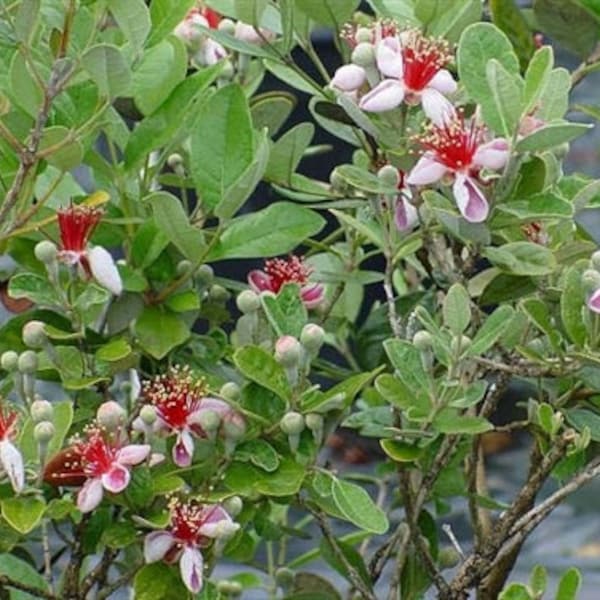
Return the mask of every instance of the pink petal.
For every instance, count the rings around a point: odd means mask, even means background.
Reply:
[[[477,223],[485,221],[489,212],[489,207],[488,202],[472,179],[462,174],[457,174],[453,187],[453,192],[458,207],[462,215],[467,221]]]
[[[350,65],[345,65],[337,69],[331,81],[331,86],[345,92],[351,92],[359,89],[365,82],[366,78],[366,74],[363,68],[357,65],[349,64]]]
[[[101,502],[103,495],[103,484],[101,478],[97,477],[87,480],[79,492],[77,498],[77,508],[83,513],[89,512],[95,509]]]
[[[184,468],[189,466],[191,464],[194,447],[194,443],[190,433],[186,431],[182,431],[178,436],[177,440],[173,447],[172,452],[173,460],[177,466]]]
[[[395,224],[399,231],[406,231],[413,228],[418,221],[418,212],[414,206],[400,195],[397,200],[395,210]]]
[[[118,451],[116,461],[123,465],[135,465],[140,463],[146,459],[151,450],[150,445],[144,444],[142,445],[138,444],[126,445]]]
[[[412,185],[428,185],[438,181],[447,173],[447,168],[433,158],[433,155],[429,153],[425,153],[419,160],[408,175],[406,181],[407,184]]]
[[[5,439],[0,442],[0,463],[7,475],[15,492],[20,493],[24,487],[25,477],[23,460],[20,451],[13,445],[11,441]]]
[[[219,505],[207,506],[203,515],[204,520],[198,531],[204,536],[212,538],[218,537],[219,533],[224,532],[228,529],[228,525],[234,525],[233,530],[237,530],[240,526],[233,522],[229,514]]]
[[[401,104],[404,98],[404,88],[403,84],[396,80],[392,79],[386,79],[380,83],[367,94],[361,98],[359,105],[363,110],[370,112],[382,112],[394,109]]]
[[[421,102],[423,110],[428,118],[438,127],[442,127],[455,116],[456,112],[453,105],[437,90],[432,87],[426,87],[421,94]]]
[[[194,61],[201,66],[210,66],[216,64],[218,61],[227,56],[227,52],[223,46],[217,42],[207,37],[202,43],[198,51],[194,55]]]
[[[587,303],[588,308],[592,311],[600,314],[600,288],[592,294]]]
[[[445,69],[440,69],[429,82],[428,87],[434,88],[436,90],[445,95],[449,95],[455,93],[457,89],[457,84],[449,71]]]
[[[176,542],[175,539],[171,533],[167,531],[155,531],[150,533],[145,537],[144,544],[144,559],[146,563],[152,563],[163,559],[165,555]]]
[[[92,275],[100,285],[108,290],[115,295],[120,295],[123,289],[122,281],[120,275],[113,258],[107,250],[100,246],[96,246],[88,252],[88,259]]]
[[[201,589],[203,583],[202,579],[203,573],[203,559],[201,554],[196,548],[186,547],[181,556],[179,564],[182,580],[186,587],[194,594],[198,593]]]
[[[247,277],[250,287],[257,293],[264,291],[273,291],[271,279],[264,271],[258,270],[254,270],[249,272]]]
[[[130,479],[130,474],[127,468],[117,463],[113,463],[113,464],[109,471],[101,476],[101,481],[104,488],[108,491],[116,494],[121,492],[128,486]]]
[[[497,138],[487,143],[480,146],[475,153],[473,160],[474,164],[491,169],[496,170],[503,168],[507,163],[509,155],[509,142],[503,138]]]
[[[227,403],[222,400],[210,397],[204,397],[201,401],[200,406],[200,410],[212,410],[216,412],[221,416],[231,411],[231,407]]]
[[[397,79],[403,78],[403,63],[401,51],[400,42],[396,37],[386,37],[377,45],[376,58],[377,66],[380,72],[386,77]]]
[[[317,307],[321,303],[324,298],[324,287],[320,284],[316,283],[314,284],[309,284],[302,287],[301,292],[301,297],[304,304],[307,309],[312,309]]]

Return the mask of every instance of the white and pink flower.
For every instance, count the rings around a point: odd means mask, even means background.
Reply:
[[[396,227],[400,231],[407,231],[415,227],[420,219],[416,208],[411,201],[411,194],[410,190],[406,184],[406,175],[404,171],[398,169],[398,183],[397,185],[398,193],[396,197],[394,214]]]
[[[20,452],[12,442],[17,433],[16,425],[18,417],[16,411],[6,410],[0,403],[0,465],[10,481],[14,491],[19,493],[24,489],[25,477],[24,466],[22,456]]]
[[[194,594],[198,593],[203,585],[203,557],[200,549],[208,546],[214,539],[221,537],[228,537],[237,531],[239,525],[233,521],[227,512],[220,505],[205,505],[193,500],[185,504],[174,498],[170,506],[170,524],[165,530],[155,531],[147,535],[144,542],[144,555],[146,563],[151,563],[163,560],[171,565],[178,561],[182,580],[188,590]]]
[[[199,8],[195,7],[190,10],[182,22],[178,24],[173,33],[188,46],[192,54],[194,62],[201,66],[209,66],[215,64],[220,60],[227,56],[227,52],[223,46],[208,36],[202,28],[217,29],[221,18],[219,14],[212,10],[207,8]]]
[[[324,298],[324,287],[319,283],[315,283],[308,281],[313,270],[306,265],[301,257],[293,255],[286,259],[277,258],[265,261],[264,270],[253,270],[248,275],[248,282],[251,288],[257,293],[268,291],[277,294],[283,286],[289,283],[294,283],[300,285],[300,294],[304,304],[308,309],[317,307]]]
[[[432,125],[426,133],[418,138],[420,145],[426,150],[407,177],[407,183],[411,185],[424,186],[443,181],[453,182],[453,194],[459,210],[467,221],[479,223],[485,221],[489,213],[489,205],[478,184],[485,180],[481,175],[482,169],[497,170],[504,168],[509,156],[509,142],[503,138],[496,138],[488,142],[484,142],[484,128],[473,121],[467,125],[462,114],[458,114],[440,126]]]
[[[452,59],[448,43],[442,39],[425,37],[419,30],[409,30],[401,33],[399,37],[391,36],[383,38],[376,46],[376,60],[378,69],[383,77],[382,81],[360,99],[359,107],[369,112],[384,112],[397,107],[403,102],[412,105],[421,104],[425,113],[430,120],[440,126],[456,112],[445,96],[454,93],[457,88],[457,84],[448,70],[444,68]]]

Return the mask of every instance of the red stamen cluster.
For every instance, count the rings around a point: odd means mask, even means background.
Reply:
[[[174,497],[169,503],[169,507],[171,515],[170,529],[173,536],[185,544],[194,545],[199,545],[202,539],[199,529],[206,520],[205,510],[203,505],[193,500],[185,504]]]
[[[6,440],[10,439],[14,437],[16,433],[16,425],[18,414],[14,411],[4,408],[0,403],[0,440]]]
[[[114,443],[110,443],[100,429],[96,427],[91,427],[85,431],[87,439],[77,441],[74,446],[74,450],[79,456],[79,460],[82,467],[82,473],[88,477],[97,477],[109,471],[116,458],[119,449],[119,445]]]
[[[58,210],[58,220],[60,232],[62,251],[80,252],[84,252],[90,238],[103,215],[103,211],[101,209],[78,205],[71,205],[67,208]]]
[[[143,384],[143,395],[146,401],[154,405],[160,418],[172,429],[182,429],[186,426],[189,415],[197,410],[206,392],[206,386],[204,380],[195,378],[191,373],[188,367],[181,368],[174,366],[165,374],[159,375]]]
[[[273,293],[278,293],[283,285],[289,283],[297,283],[302,286],[306,284],[311,273],[312,269],[304,264],[302,257],[295,256],[291,256],[287,259],[282,259],[278,258],[265,261],[264,271],[270,278]]]
[[[201,8],[201,14],[207,21],[211,29],[217,29],[218,26],[221,20],[221,15],[215,11],[207,7]]]
[[[425,38],[419,30],[407,30],[402,35],[403,79],[406,87],[410,90],[416,92],[422,91],[429,83],[433,77],[451,61],[452,56],[448,42],[440,38]]]

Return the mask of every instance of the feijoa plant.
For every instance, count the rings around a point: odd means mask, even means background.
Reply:
[[[0,2],[0,239],[6,305],[16,309],[0,326],[0,594],[1,598],[102,599],[127,589],[139,600],[239,598],[247,592],[272,599],[421,598],[428,592],[444,599],[541,598],[548,586],[543,565],[535,568],[528,584],[506,583],[526,538],[563,500],[600,473],[594,442],[600,441],[600,251],[579,216],[599,211],[599,181],[562,170],[570,143],[591,127],[570,117],[575,110],[597,118],[597,107],[570,106],[571,90],[599,65],[600,13],[592,2],[539,0],[526,12],[510,0],[369,0],[363,13],[356,0],[4,0]],[[529,452],[526,475],[513,497],[492,497],[487,487],[483,442],[492,431],[521,432]],[[334,462],[326,440],[341,426],[373,441],[372,469],[358,471]],[[464,508],[471,526],[466,540],[443,522],[452,500]],[[340,67],[330,72],[314,41],[326,31],[340,53]],[[496,426],[495,412],[518,383],[521,413]],[[573,74],[555,64],[552,40],[582,59]],[[573,568],[562,576],[556,598],[575,598],[581,577]],[[312,178],[308,158],[321,155],[333,164],[328,182]],[[312,121],[286,125],[298,103],[307,106]]]

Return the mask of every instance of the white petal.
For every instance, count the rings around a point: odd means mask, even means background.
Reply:
[[[84,513],[89,512],[96,508],[101,502],[103,495],[103,487],[101,478],[97,477],[97,478],[88,479],[82,487],[78,494],[77,501],[77,506],[80,511]]]
[[[177,466],[184,468],[190,466],[194,449],[194,443],[191,434],[187,431],[182,431],[179,435],[173,447],[172,452],[173,460]]]
[[[401,104],[404,98],[404,87],[402,83],[393,79],[386,79],[380,83],[367,94],[361,98],[359,105],[361,109],[371,112],[382,112],[394,109]]]
[[[357,65],[352,64],[348,64],[337,69],[331,81],[331,86],[345,92],[351,92],[359,89],[366,82],[366,74],[363,68]]]
[[[238,39],[247,43],[260,45],[265,42],[258,34],[253,26],[239,21],[236,24],[234,32],[234,36]]]
[[[115,295],[120,295],[123,289],[122,281],[119,273],[113,258],[108,251],[101,246],[96,246],[88,252],[88,258],[92,274],[98,283]]]
[[[395,214],[395,223],[399,231],[406,231],[413,228],[418,223],[418,213],[416,207],[409,202],[402,196],[400,195],[397,200]]]
[[[485,197],[471,178],[459,173],[456,177],[453,187],[454,196],[458,207],[462,215],[467,221],[477,223],[485,221],[489,212],[489,206]]]
[[[396,37],[389,37],[384,39],[378,44],[376,54],[376,60],[379,71],[386,77],[400,79],[403,75],[403,64],[400,43]]]
[[[101,481],[104,488],[108,491],[116,494],[121,492],[128,486],[130,479],[130,474],[127,468],[117,463],[113,463],[113,464],[109,471],[101,476]]]
[[[180,571],[183,582],[190,591],[195,594],[199,592],[202,588],[203,560],[201,553],[195,548],[186,547],[183,552],[179,562],[180,566]]]
[[[19,450],[8,440],[2,440],[0,443],[0,462],[10,481],[14,491],[18,493],[23,490],[25,477],[24,472],[24,466],[22,456]]]
[[[438,181],[447,173],[447,168],[443,165],[435,160],[432,154],[426,152],[419,160],[408,175],[406,181],[407,184],[412,185],[428,185]]]
[[[203,523],[199,529],[199,532],[204,536],[213,538],[222,536],[228,533],[233,533],[239,528],[238,524],[233,522],[229,514],[220,505],[215,505],[211,506],[208,506],[203,513]]]
[[[480,146],[475,153],[473,160],[474,164],[495,170],[503,168],[508,160],[509,154],[509,142],[503,138],[497,138],[487,143]]]
[[[456,112],[453,105],[447,100],[443,94],[431,87],[426,87],[421,94],[421,102],[423,110],[428,118],[437,126],[441,127],[455,116]]]
[[[198,51],[194,55],[194,61],[201,66],[210,66],[216,64],[218,61],[227,56],[227,52],[223,46],[217,42],[209,38],[206,38],[201,45]]]
[[[144,444],[133,444],[122,447],[118,452],[117,457],[117,462],[123,465],[135,465],[145,460],[151,451],[150,445]]]
[[[175,542],[173,535],[167,531],[154,531],[147,535],[144,540],[144,559],[147,564],[161,560],[173,545]]]
[[[433,88],[445,95],[449,95],[455,93],[457,89],[457,84],[449,71],[445,69],[440,69],[429,82],[428,86]]]

